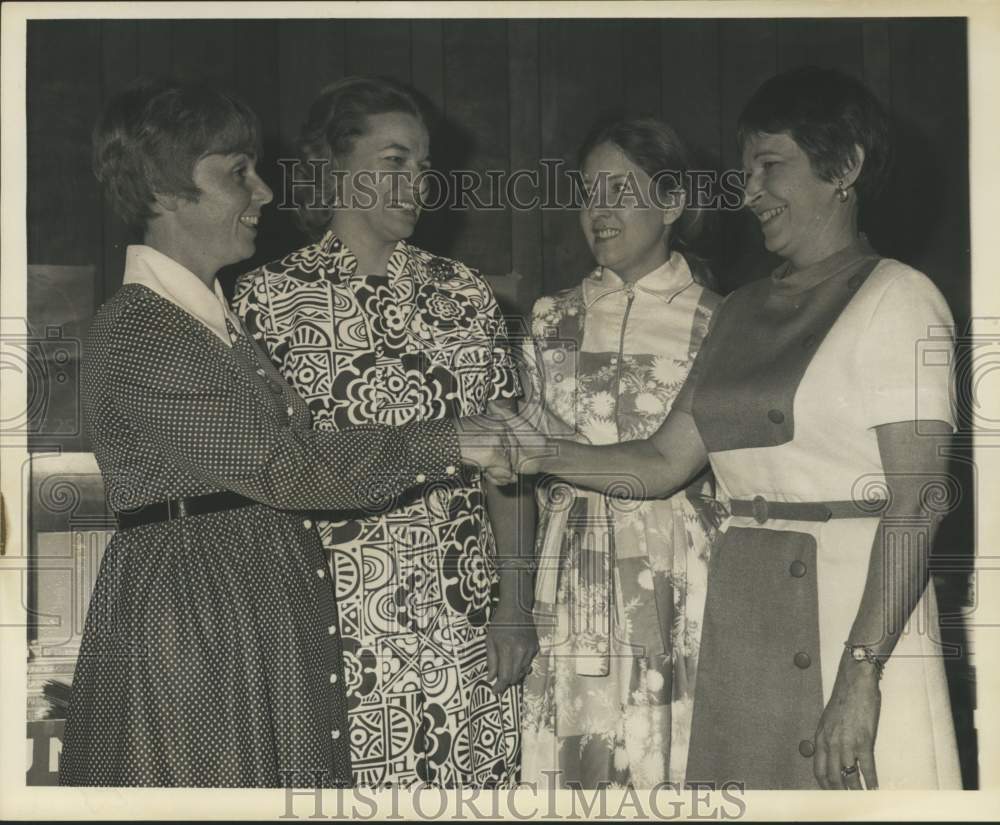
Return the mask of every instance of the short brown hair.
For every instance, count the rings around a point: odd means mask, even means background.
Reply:
[[[207,155],[243,152],[256,157],[260,145],[258,120],[250,108],[238,99],[205,85],[181,82],[167,78],[141,79],[117,95],[108,104],[93,131],[93,169],[119,214],[128,224],[143,229],[154,214],[152,207],[156,194],[180,196],[194,200],[201,194],[191,178],[197,160]]]
[[[812,66],[802,66],[781,73],[764,82],[756,91],[740,115],[737,126],[738,140],[741,149],[749,138],[760,133],[787,133],[808,157],[814,171],[822,179],[833,183],[855,160],[855,146],[861,146],[864,151],[864,161],[854,187],[862,201],[878,193],[887,179],[891,160],[889,119],[882,105],[862,82],[840,71]]]
[[[413,90],[393,79],[379,76],[349,76],[326,86],[312,103],[298,141],[300,158],[306,161],[318,161],[349,153],[355,139],[366,132],[368,116],[396,112],[411,114],[426,125],[427,113]],[[298,202],[299,221],[305,231],[313,238],[321,236],[329,225],[333,209],[330,203],[316,208],[311,197]]]
[[[686,145],[672,127],[657,118],[643,117],[619,120],[598,125],[586,138],[579,151],[579,163],[582,167],[588,155],[601,144],[612,143],[655,181],[660,188],[678,186],[684,190],[686,198],[685,210],[672,227],[671,236],[672,245],[688,246],[697,238],[701,228],[701,212],[693,207],[694,201],[690,178],[690,157]]]

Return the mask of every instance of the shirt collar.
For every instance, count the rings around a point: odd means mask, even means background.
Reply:
[[[663,264],[645,275],[632,285],[626,283],[619,275],[609,268],[600,267],[584,280],[583,289],[584,303],[588,308],[600,299],[619,292],[637,291],[646,293],[670,303],[677,295],[693,284],[693,278],[686,260],[679,252],[673,251]]]
[[[231,313],[218,280],[214,280],[212,289],[206,286],[202,280],[181,264],[152,247],[144,245],[131,245],[127,247],[123,284],[139,284],[145,286],[186,312],[209,329],[229,347],[232,343],[226,324],[227,318],[237,330],[240,324]]]
[[[357,258],[344,241],[331,229],[326,232],[322,239],[318,242],[318,246],[322,253],[331,259],[330,265],[326,270],[327,277],[334,282],[338,282],[342,279],[349,279],[355,275],[367,276],[374,273],[359,273]],[[409,246],[405,240],[399,240],[396,245],[388,263],[388,274],[391,279],[401,274],[405,269],[409,259]]]

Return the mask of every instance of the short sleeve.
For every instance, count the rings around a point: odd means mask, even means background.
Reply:
[[[704,354],[711,348],[711,333],[726,303],[726,299],[720,299],[716,294],[705,290],[703,298],[699,305],[695,318],[695,325],[704,324],[704,334],[701,338],[693,364],[682,387],[672,405],[671,410],[678,410],[693,416],[693,398],[706,358]],[[692,347],[695,346],[696,334],[692,333]]]
[[[524,407],[535,427],[550,437],[575,439],[580,433],[578,417],[578,344],[583,313],[580,288],[574,288],[551,296],[541,296],[534,304],[530,320],[530,336],[524,341],[522,373],[525,377],[526,400]]]
[[[952,382],[954,335],[954,322],[946,301],[934,284],[924,274],[890,259],[882,264],[897,270],[876,298],[873,310],[859,339],[858,357],[862,385],[864,422],[868,428],[890,423],[920,420],[937,420],[947,422],[954,428],[955,419],[952,403]]]
[[[490,375],[491,384],[487,394],[487,400],[508,399],[515,399],[523,396],[517,368],[511,352],[507,327],[501,308],[488,284],[480,277],[488,299],[482,310],[484,325],[490,340],[491,352]]]
[[[544,399],[543,394],[543,379],[541,369],[541,358],[538,347],[538,342],[534,334],[535,325],[537,317],[533,310],[530,322],[530,334],[522,336],[517,343],[518,365],[519,378],[523,392],[519,405],[521,413],[538,428],[543,428]]]

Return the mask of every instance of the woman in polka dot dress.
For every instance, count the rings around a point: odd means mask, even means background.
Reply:
[[[243,103],[208,89],[157,80],[135,86],[114,99],[95,130],[95,170],[120,214],[143,230],[144,244],[128,247],[123,288],[101,309],[90,332],[84,376],[84,402],[94,450],[119,527],[105,553],[91,602],[75,676],[60,770],[63,785],[227,786],[338,785],[351,779],[341,644],[334,594],[318,533],[311,521],[291,511],[322,507],[348,509],[378,505],[423,479],[452,477],[464,455],[452,424],[436,420],[396,429],[376,425],[326,434],[311,429],[309,411],[231,315],[214,276],[219,268],[252,256],[260,211],[273,195],[256,173],[257,121]],[[489,462],[489,449],[465,449],[466,459]]]

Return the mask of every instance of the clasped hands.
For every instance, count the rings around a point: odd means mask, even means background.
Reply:
[[[541,459],[549,452],[547,438],[527,422],[524,417],[506,409],[490,404],[486,414],[462,418],[457,422],[459,442],[464,463],[478,467],[490,482],[497,485],[505,485],[514,482],[519,474],[533,474],[541,469]]]

